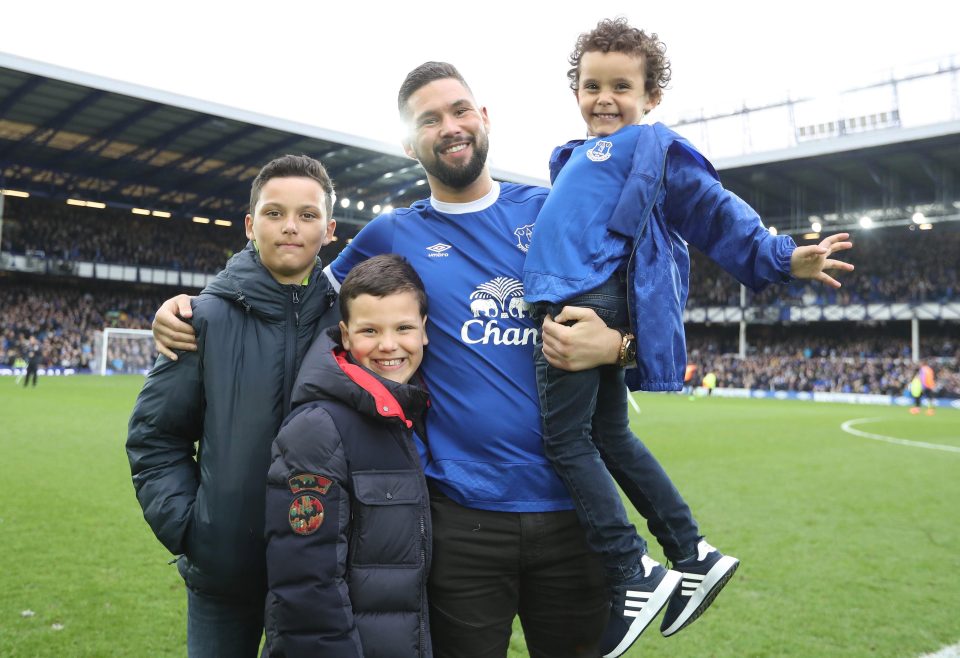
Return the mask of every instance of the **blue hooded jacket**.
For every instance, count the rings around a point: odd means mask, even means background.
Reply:
[[[549,245],[549,249],[530,250],[525,267],[525,283],[534,272],[538,293],[568,289],[570,280],[581,276],[586,281],[597,264],[581,254],[582,273],[551,270],[551,261],[570,262],[583,243],[592,243],[600,231],[602,245],[627,241],[630,245],[628,268],[630,319],[637,342],[637,367],[627,370],[626,381],[631,390],[663,391],[680,390],[687,361],[683,317],[689,282],[689,261],[688,242],[703,252],[743,284],[757,292],[769,283],[790,281],[790,258],[797,245],[789,236],[774,236],[765,228],[756,212],[735,194],[723,188],[714,167],[689,142],[662,124],[632,126],[639,134],[626,182],[607,224],[593,222],[575,229],[580,238]],[[575,148],[586,140],[575,140],[555,149],[550,160],[551,181],[555,180]],[[550,194],[577,194],[577,190],[553,189]],[[591,185],[589,180],[576,181],[581,191]],[[568,252],[557,260],[556,251]]]

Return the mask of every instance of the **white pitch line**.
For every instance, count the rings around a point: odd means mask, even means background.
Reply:
[[[960,453],[960,447],[949,445],[930,443],[897,438],[884,435],[870,433],[859,430],[853,428],[853,425],[857,424],[881,421],[887,419],[883,418],[860,418],[846,421],[840,426],[843,431],[853,435],[874,440],[900,445]]]
[[[918,658],[960,658],[960,643],[958,643],[953,645],[944,647],[935,653],[925,654]]]
[[[636,413],[639,414],[642,412],[638,404],[633,397],[632,392],[627,387],[627,398]]]

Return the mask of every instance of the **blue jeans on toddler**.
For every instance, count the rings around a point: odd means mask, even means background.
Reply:
[[[633,577],[640,569],[640,557],[647,552],[646,543],[629,520],[614,482],[618,484],[636,509],[647,521],[649,531],[656,537],[668,559],[676,561],[694,554],[701,536],[689,508],[657,460],[630,429],[623,369],[614,364],[572,373],[552,366],[544,358],[542,339],[538,334],[534,355],[541,412],[545,453],[570,493],[591,549],[601,555],[610,584],[618,584]],[[535,303],[531,313],[540,330],[545,315],[557,316],[564,305],[592,308],[610,328],[628,328],[626,271],[619,271],[602,285],[561,304]]]

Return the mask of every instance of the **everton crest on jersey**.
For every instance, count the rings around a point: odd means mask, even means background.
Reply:
[[[613,146],[612,142],[605,140],[600,140],[595,143],[593,147],[586,151],[586,156],[591,160],[595,162],[601,162],[610,158]]]

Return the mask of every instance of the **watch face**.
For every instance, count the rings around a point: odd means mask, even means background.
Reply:
[[[630,362],[634,361],[636,358],[636,346],[635,341],[632,340],[628,342],[625,352],[626,359]]]

